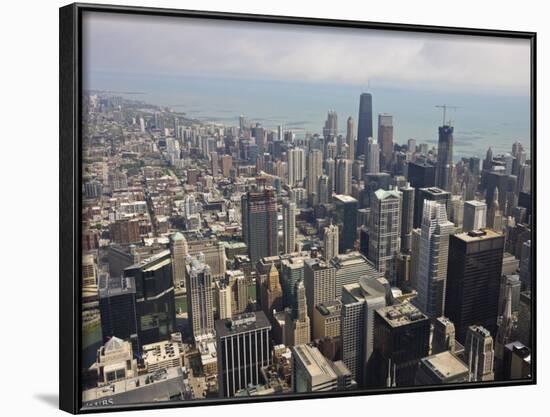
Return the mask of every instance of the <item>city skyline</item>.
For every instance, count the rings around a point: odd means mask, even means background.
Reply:
[[[483,101],[461,111],[463,104],[434,98],[456,98],[455,87],[473,104],[478,96],[446,64],[462,57],[486,88],[501,86],[505,95],[523,89],[521,71],[504,71],[492,83],[485,79],[483,66],[507,59],[497,49],[483,56],[487,42],[436,35],[407,35],[297,26],[214,24],[192,19],[190,41],[202,42],[187,64],[210,78],[218,71],[228,77],[208,86],[195,84],[192,97],[175,88],[168,96],[160,90],[155,101],[138,89],[127,89],[120,72],[113,73],[121,89],[84,88],[82,100],[82,336],[82,396],[85,406],[162,401],[186,401],[318,392],[420,387],[431,384],[526,380],[532,377],[531,291],[532,287],[533,164],[528,141],[514,135],[531,122],[518,112],[519,129],[502,124],[498,135],[485,132]],[[424,60],[411,61],[410,74],[377,80],[401,88],[403,82],[424,83],[422,77],[432,78],[431,88],[439,88],[442,74],[457,84],[435,96],[416,90],[424,100],[420,110],[399,94],[366,87],[356,71],[335,80],[331,65],[308,74],[274,64],[273,88],[254,93],[250,75],[270,73],[251,57],[266,58],[251,43],[277,55],[277,45],[292,36],[295,41],[312,36],[327,49],[350,55],[347,42],[359,49],[358,40],[372,36],[381,59],[389,66],[388,52],[397,44],[428,61],[444,57],[445,64],[433,72]],[[182,44],[172,56],[163,49],[184,37],[180,21],[160,19],[149,27],[151,38],[132,37],[133,25],[142,26],[142,18],[123,16],[117,29],[125,39],[113,37],[113,16],[96,20],[93,13],[84,20],[93,34],[84,64],[88,74],[124,59],[136,76],[132,81],[151,91],[173,88],[166,65],[177,71]],[[218,121],[207,116],[220,111],[231,98],[262,97],[255,105],[268,116],[257,118],[236,100]],[[408,121],[423,113],[415,123],[431,133],[428,137],[410,134]],[[312,60],[311,56],[295,57],[298,50],[315,45],[292,46],[280,59]],[[189,111],[197,94],[205,97],[199,118]],[[291,95],[276,89],[281,83],[305,84]],[[156,72],[150,83],[140,85],[143,68]],[[269,120],[269,112],[286,102],[286,113]],[[507,118],[498,109],[491,109],[491,124]],[[478,132],[469,146],[459,131]],[[228,40],[222,55],[215,40],[224,34]],[[102,61],[123,45],[127,46],[117,59]],[[298,128],[292,123],[307,113],[311,117]],[[160,62],[147,60],[151,53],[167,58]],[[217,67],[209,59],[228,57]],[[519,45],[508,45],[507,53],[518,52]],[[104,55],[96,52],[108,40]],[[258,30],[253,41],[244,36]],[[241,55],[243,63],[231,64]]]

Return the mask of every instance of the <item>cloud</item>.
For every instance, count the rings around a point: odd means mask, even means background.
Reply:
[[[283,80],[307,82],[323,82],[383,86],[475,91],[484,90],[508,94],[528,95],[530,86],[530,46],[527,40],[351,29],[178,18],[100,13],[86,13],[83,20],[84,64],[85,71],[141,75],[200,76],[247,79]]]

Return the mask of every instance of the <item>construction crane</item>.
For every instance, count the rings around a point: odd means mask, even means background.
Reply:
[[[445,104],[441,104],[443,105],[437,105],[434,107],[443,109],[443,117],[442,126],[446,125],[445,124],[446,115],[447,109],[451,109],[455,110],[459,108],[460,107],[447,105]]]

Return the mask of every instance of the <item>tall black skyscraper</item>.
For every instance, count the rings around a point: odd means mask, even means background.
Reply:
[[[266,188],[258,192],[249,192],[242,196],[241,204],[242,218],[242,231],[244,240],[247,245],[250,259],[253,265],[262,257],[278,255],[277,203],[275,190]]]
[[[340,238],[339,247],[340,253],[352,248],[353,250],[357,235],[357,217],[358,201],[353,197],[346,195],[338,195],[334,194],[335,216],[334,223],[339,227],[339,236]]]
[[[100,279],[99,286],[99,303],[101,318],[102,333],[104,341],[112,337],[116,337],[125,340],[130,340],[133,344],[134,349],[138,347],[137,338],[136,307],[135,292],[136,294],[135,282],[132,277],[118,277],[105,275]]]
[[[472,325],[481,325],[495,335],[497,327],[498,303],[504,245],[504,236],[491,230],[487,229],[483,231],[473,231],[450,236],[449,248],[445,314],[455,325],[457,339],[464,344],[468,327]]]
[[[425,162],[409,162],[407,169],[407,178],[411,186],[416,189],[423,188],[431,187],[435,185],[435,165]]]
[[[135,284],[135,293],[136,317],[128,317],[128,320],[136,320],[139,341],[139,345],[149,344],[169,339],[171,333],[176,332],[175,301],[170,250],[165,250],[139,263],[124,269],[124,277],[133,277]]]
[[[430,319],[418,309],[408,302],[405,303],[387,306],[376,310],[374,326],[374,349],[376,357],[377,366],[375,379],[378,386],[413,386],[420,360],[428,355],[430,332]]]
[[[271,356],[270,337],[271,325],[263,311],[258,311],[215,322],[217,345],[218,376],[219,392],[220,397],[233,397],[238,390],[254,385],[261,383],[261,368],[271,364]]]
[[[436,182],[437,186],[445,190],[450,191],[451,173],[453,158],[453,132],[454,128],[445,124],[444,126],[439,127],[438,154],[437,161]]]
[[[409,253],[411,249],[413,223],[414,217],[414,204],[415,190],[408,182],[405,187],[401,187],[399,190],[402,194],[401,228],[401,251],[404,253]]]
[[[372,104],[372,95],[369,93],[362,93],[360,97],[360,101],[358,121],[357,147],[356,154],[356,158],[362,155],[365,155],[366,151],[367,141],[369,137],[373,137],[373,127]]]

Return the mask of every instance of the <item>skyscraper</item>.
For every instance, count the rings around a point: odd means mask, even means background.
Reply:
[[[117,337],[124,340],[130,340],[135,349],[139,349],[141,345],[138,339],[138,333],[136,303],[136,289],[134,277],[126,277],[106,276],[100,281],[99,288],[99,305],[101,320],[101,330],[104,340],[110,337]]]
[[[257,192],[249,192],[242,196],[241,202],[243,238],[248,248],[248,253],[251,261],[254,265],[261,257],[277,255],[278,251],[277,203],[275,191],[270,188],[266,188]]]
[[[475,200],[470,201],[466,201],[464,204],[463,223],[463,232],[468,232],[474,230],[478,230],[486,228],[487,209],[487,205],[483,202]]]
[[[415,189],[410,186],[408,182],[406,186],[399,189],[402,195],[401,227],[401,251],[404,253],[409,253],[411,249],[414,214],[414,205]]]
[[[337,114],[334,110],[329,110],[327,116],[323,130],[323,135],[325,139],[325,144],[333,138],[337,136],[338,129],[337,126]]]
[[[432,321],[434,328],[433,332],[432,349],[432,354],[437,354],[441,352],[448,351],[454,354],[455,348],[455,329],[454,324],[447,318],[442,316]]]
[[[376,361],[373,357],[374,339],[375,311],[387,305],[390,300],[388,294],[390,290],[387,280],[380,278],[372,278],[362,277],[358,283],[343,285],[342,294],[341,323],[342,355],[342,360],[351,372],[354,379],[362,386],[370,386],[375,385],[373,369],[376,365]]]
[[[261,381],[261,368],[271,364],[271,350],[270,341],[271,325],[262,310],[233,317],[232,319],[220,320],[215,322],[217,352],[218,384],[220,397],[228,398],[234,396],[236,392],[251,385],[258,385]]]
[[[351,195],[352,167],[352,161],[347,159],[336,159],[336,193],[344,195]]]
[[[307,345],[301,345],[292,348],[292,383],[293,391],[297,393],[310,392],[322,392],[346,389],[353,385],[349,375],[349,371],[341,361],[333,362],[323,356],[318,348]]]
[[[283,307],[293,307],[296,303],[296,284],[301,280],[303,280],[304,274],[304,257],[290,257],[286,259],[281,260],[281,266],[280,279],[283,291]]]
[[[373,263],[362,254],[356,251],[351,251],[344,254],[341,254],[334,258],[330,262],[335,269],[335,281],[336,287],[335,291],[336,297],[342,296],[341,295],[343,285],[354,284],[360,282],[361,278],[379,278],[383,276],[375,267]]]
[[[295,251],[296,227],[296,204],[290,201],[286,201],[283,205],[283,244],[284,242],[283,249],[284,253],[290,253]]]
[[[380,114],[378,118],[378,143],[380,147],[382,159],[382,163],[381,165],[384,170],[388,170],[391,168],[391,164],[393,155],[393,117],[388,114]]]
[[[436,201],[425,201],[424,206],[419,253],[419,266],[416,287],[418,295],[413,301],[423,312],[433,319],[441,316],[444,311],[445,294],[447,271],[449,240],[449,236],[454,230],[454,223],[448,222],[444,204]]]
[[[374,328],[375,326],[374,347],[378,365],[375,379],[378,386],[397,387],[414,385],[416,374],[420,360],[428,355],[430,332],[430,319],[418,309],[408,302],[405,302],[376,309]]]
[[[533,279],[532,275],[532,271],[531,240],[526,240],[522,245],[521,253],[520,270],[520,277],[522,288],[531,289]]]
[[[172,260],[172,267],[174,287],[177,288],[185,288],[185,261],[188,254],[188,249],[187,242],[183,234],[179,232],[177,232],[171,235],[170,248]]]
[[[311,328],[310,319],[307,310],[307,301],[306,292],[303,279],[300,279],[295,285],[295,293],[294,304],[291,310],[287,310],[291,316],[286,318],[289,322],[286,326],[288,333],[285,340],[287,346],[292,346],[305,344],[310,342],[311,338]]]
[[[319,178],[323,173],[323,169],[322,165],[323,155],[321,150],[315,149],[311,149],[308,154],[307,159],[307,180],[306,185],[308,196],[313,205],[316,205],[318,198],[318,182]],[[312,199],[312,195],[316,195],[314,199]]]
[[[354,161],[355,159],[355,155],[356,147],[354,131],[355,131],[354,122],[353,118],[350,116],[347,120],[347,121],[346,144],[348,148],[348,152],[347,159]]]
[[[266,289],[266,302],[264,307],[264,311],[267,317],[271,319],[273,316],[273,311],[281,311],[283,307],[283,294],[281,284],[280,285],[279,273],[273,262],[267,276]]]
[[[188,264],[186,268],[186,281],[187,295],[188,311],[192,332],[195,339],[203,335],[212,334],[214,329],[213,300],[213,285],[210,267],[198,259],[192,259]]]
[[[335,160],[331,158],[327,158],[325,161],[325,169],[327,174],[328,180],[329,199],[331,197],[336,185],[336,165]]]
[[[491,230],[474,231],[452,235],[449,242],[449,254],[445,308],[445,315],[454,323],[458,341],[464,343],[468,327],[474,325],[480,325],[494,333],[496,330],[498,310],[498,302],[504,244],[504,236]]]
[[[438,154],[437,159],[436,182],[438,187],[451,192],[451,173],[453,161],[453,127],[448,125],[439,127]]]
[[[504,305],[502,315],[499,319],[498,332],[497,330],[495,341],[495,355],[499,360],[503,360],[505,346],[511,342],[512,333],[514,325],[514,319],[512,313],[512,296],[513,290],[512,285],[505,285],[505,294]]]
[[[232,309],[233,309],[232,304],[232,288],[226,280],[220,280],[215,281],[215,292],[217,311],[217,317],[220,319],[224,319],[231,318],[233,314]]]
[[[420,248],[421,228],[413,228],[411,235],[411,265],[410,282],[410,286],[415,289],[417,288],[418,275],[420,256]]]
[[[331,224],[324,228],[323,241],[323,254],[325,259],[328,261],[339,255],[339,228],[335,225]]]
[[[335,298],[335,269],[331,264],[326,261],[318,259],[309,259],[304,262],[304,277],[305,293],[307,301],[307,311],[310,318],[314,318],[314,307],[321,303],[331,303]]]
[[[448,351],[442,351],[422,359],[415,379],[416,385],[431,385],[449,383],[457,383],[468,382],[469,378],[468,368],[459,358]]]
[[[357,234],[357,217],[358,201],[354,198],[348,195],[334,195],[333,199],[335,206],[335,224],[339,227],[340,242],[339,247],[340,251],[343,251],[354,248]]]
[[[373,138],[369,138],[367,144],[367,150],[365,168],[366,173],[376,173],[380,172],[380,151],[378,143]]]
[[[302,148],[292,148],[288,150],[288,183],[290,187],[301,186],[306,176],[306,163],[305,150]]]
[[[368,138],[373,136],[373,127],[372,104],[372,97],[370,93],[362,93],[360,96],[360,100],[358,120],[357,145],[356,150],[356,158],[366,153],[366,146]]]
[[[417,190],[421,188],[427,188],[435,186],[435,179],[436,167],[432,164],[428,162],[409,162],[407,166],[407,178],[413,188]]]
[[[395,285],[396,281],[396,256],[400,248],[401,200],[401,193],[395,190],[391,191],[379,190],[374,193],[374,203],[372,207],[370,232],[369,237],[369,259],[371,259],[379,272],[384,273],[390,284]]]
[[[493,195],[493,202],[491,206],[487,212],[487,227],[491,228],[497,232],[501,232],[503,227],[503,215],[500,209],[499,198],[499,190],[497,186]]]
[[[494,360],[494,348],[493,339],[489,331],[482,326],[476,325],[468,326],[464,348],[466,363],[468,367],[470,376],[470,381],[490,381],[494,380],[494,374],[493,370]]]
[[[219,158],[218,153],[214,151],[215,152],[210,152],[211,171],[213,176],[217,177],[219,173]],[[177,143],[179,142],[174,142]]]
[[[140,346],[168,339],[176,329],[174,292],[171,255],[169,250],[164,250],[139,263],[124,269],[124,277],[133,277],[135,284],[135,299],[136,317],[128,317],[128,320],[136,320]]]
[[[414,220],[413,224],[414,228],[419,228],[421,225],[423,213],[423,207],[425,200],[435,201],[439,201],[444,203],[448,213],[449,206],[449,202],[451,198],[451,194],[437,187],[429,187],[427,188],[423,188],[417,189],[415,196],[415,201]]]
[[[319,177],[318,186],[318,193],[317,191],[318,199],[318,203],[321,204],[327,204],[331,201],[332,191],[329,187],[330,187],[329,178],[327,175],[322,175]]]

